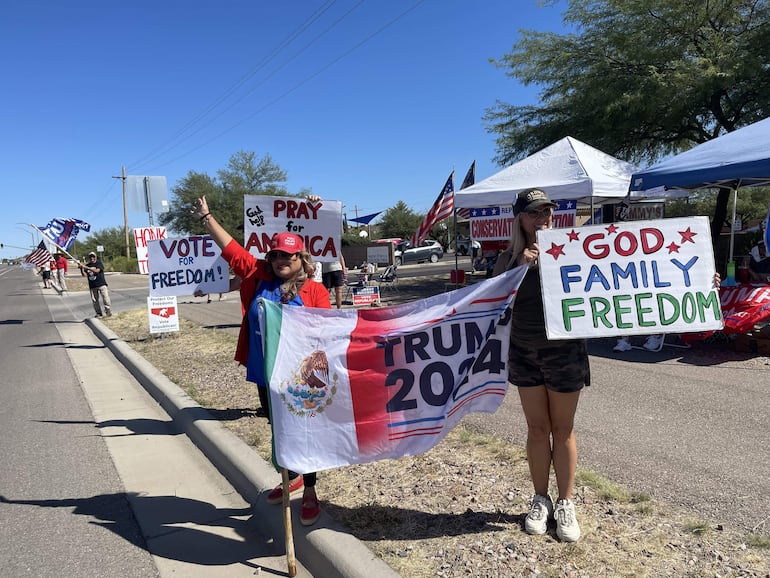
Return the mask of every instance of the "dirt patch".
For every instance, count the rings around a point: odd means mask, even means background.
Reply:
[[[459,425],[437,447],[423,455],[331,470],[319,474],[318,491],[325,511],[345,525],[377,555],[406,578],[536,576],[573,578],[596,577],[657,577],[661,576],[770,577],[770,530],[761,524],[752,535],[729,531],[671,505],[634,494],[586,469],[578,472],[575,501],[584,538],[572,545],[559,542],[552,527],[545,536],[528,536],[523,530],[523,519],[532,490],[524,450],[489,436],[477,435]],[[205,329],[181,318],[179,332],[159,338],[149,335],[146,311],[142,309],[104,319],[105,324],[249,445],[264,459],[269,459],[271,431],[262,413],[254,386],[244,381],[244,371],[232,359],[236,338],[215,329]]]

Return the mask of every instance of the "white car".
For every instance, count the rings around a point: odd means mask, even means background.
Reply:
[[[398,244],[394,251],[394,259],[396,265],[401,265],[407,263],[416,263],[428,261],[434,263],[443,257],[444,252],[443,248],[439,242],[431,239],[426,239],[418,247],[412,247],[410,241],[404,241]]]

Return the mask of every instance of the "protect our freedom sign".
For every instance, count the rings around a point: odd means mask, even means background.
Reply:
[[[526,270],[520,267],[497,277],[452,292],[392,307],[360,310],[332,310],[285,306],[263,300],[260,310],[275,450],[276,464],[301,473],[422,453],[436,445],[467,412],[496,412],[507,391],[507,364],[510,328],[510,307]]]
[[[342,205],[341,201],[312,201],[300,198],[247,195],[244,198],[244,228],[245,248],[258,258],[263,259],[269,250],[269,241],[275,233],[286,232],[294,233],[302,237],[306,248],[316,262],[339,262],[341,253]]]
[[[718,290],[714,286],[715,267],[708,220],[705,216],[647,221],[623,222],[599,226],[538,231],[539,259],[548,339],[559,339],[637,334],[681,333],[722,329],[723,323]]]
[[[147,242],[150,296],[192,295],[198,290],[205,294],[212,293],[223,293],[229,291],[229,266],[221,256],[221,250],[209,235],[180,238],[168,238],[154,240]]]

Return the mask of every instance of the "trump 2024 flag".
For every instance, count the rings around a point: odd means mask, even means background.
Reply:
[[[507,391],[507,366],[512,302],[527,268],[522,266],[497,277],[452,292],[392,307],[355,310],[333,310],[289,306],[263,301],[260,310],[276,464],[300,473],[423,453],[437,444],[467,412],[496,412]]]

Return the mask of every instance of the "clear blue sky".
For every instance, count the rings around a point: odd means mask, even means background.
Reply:
[[[92,223],[93,230],[123,226],[122,193],[118,176],[124,164],[129,175],[166,175],[170,189],[191,170],[215,175],[236,151],[254,151],[259,158],[267,154],[288,174],[288,191],[307,189],[324,198],[343,201],[348,218],[385,210],[402,200],[418,213],[427,211],[453,168],[457,187],[473,159],[477,161],[477,181],[497,172],[494,137],[486,132],[481,116],[498,100],[516,104],[536,103],[537,88],[520,86],[488,61],[509,52],[521,29],[561,31],[564,2],[542,8],[536,0],[300,0],[273,2],[251,0],[106,2],[102,0],[40,1],[7,3],[0,20],[1,82],[0,190],[3,200],[0,242],[27,248],[34,239],[29,228],[16,223],[46,224],[53,217],[76,217]],[[148,225],[147,214],[129,213],[129,227]],[[6,248],[0,256],[14,258],[25,251]]]

